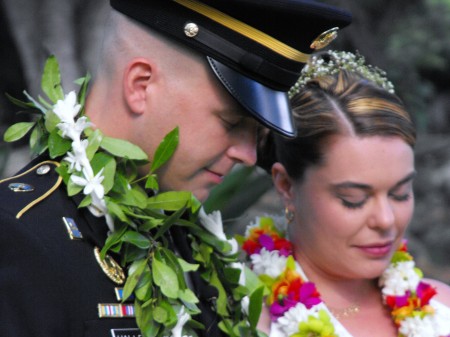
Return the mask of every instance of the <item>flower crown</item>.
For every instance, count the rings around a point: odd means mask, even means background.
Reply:
[[[394,85],[386,78],[386,72],[374,66],[365,63],[365,58],[357,52],[356,55],[350,52],[329,50],[312,56],[304,67],[298,80],[288,93],[290,98],[297,93],[310,81],[318,77],[331,75],[343,70],[347,70],[358,73],[366,79],[373,82],[377,85],[391,93],[394,93]]]

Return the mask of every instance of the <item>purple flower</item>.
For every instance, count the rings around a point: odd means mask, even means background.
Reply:
[[[313,306],[318,304],[322,301],[321,300],[317,291],[314,283],[310,282],[304,282],[300,288],[300,302],[302,303],[309,309]]]
[[[262,234],[259,238],[259,241],[262,246],[263,247],[268,251],[273,251],[274,249],[274,242],[271,236],[270,236],[266,234]]]

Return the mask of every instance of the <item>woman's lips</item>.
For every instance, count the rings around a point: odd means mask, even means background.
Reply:
[[[359,249],[365,253],[371,256],[379,257],[383,257],[387,255],[391,252],[392,248],[392,243],[390,242],[388,243],[372,244],[360,246],[355,246]]]

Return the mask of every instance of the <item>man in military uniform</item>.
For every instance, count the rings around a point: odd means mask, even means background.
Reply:
[[[291,119],[287,91],[295,82],[309,54],[326,44],[328,39],[351,21],[347,12],[309,0],[256,1],[252,0],[111,0],[112,9],[101,54],[101,61],[86,102],[86,112],[96,127],[109,136],[125,139],[139,146],[151,157],[164,135],[178,125],[180,132],[180,143],[173,157],[158,172],[161,190],[190,190],[199,200],[205,200],[211,188],[219,183],[235,164],[254,165],[256,160],[256,134],[259,123],[288,137],[295,134]],[[88,337],[141,336],[134,321],[132,306],[121,302],[119,291],[125,277],[112,259],[100,260],[98,252],[104,244],[108,228],[103,217],[94,217],[86,208],[78,209],[81,197],[68,197],[65,186],[55,170],[59,163],[40,156],[17,175],[0,182],[0,248],[0,335],[11,337]],[[214,312],[209,303],[209,288],[196,281],[199,277],[194,274],[192,284],[204,311],[199,319],[207,328],[198,335],[207,336],[220,336]],[[187,247],[178,247],[180,254],[186,254]]]

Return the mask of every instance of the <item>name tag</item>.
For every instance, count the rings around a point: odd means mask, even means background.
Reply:
[[[142,335],[139,329],[135,328],[130,328],[128,329],[111,329],[111,337],[142,337]]]

